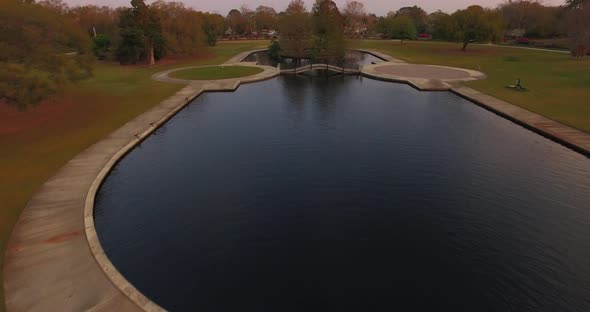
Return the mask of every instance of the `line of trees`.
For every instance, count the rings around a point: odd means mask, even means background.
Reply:
[[[129,8],[119,8],[101,7],[92,5],[86,6],[70,7],[60,0],[0,0],[0,101],[16,105],[21,108],[37,103],[48,96],[62,90],[65,85],[91,76],[94,59],[116,61],[122,64],[153,64],[165,55],[176,56],[188,56],[196,54],[206,46],[213,46],[226,29],[225,20],[221,15],[199,12],[185,6],[181,3],[160,0],[148,5],[142,0],[132,0]]]
[[[336,4],[331,0],[316,0],[313,5],[311,12],[307,10],[302,0],[293,0],[282,15],[279,20],[278,28],[280,35],[278,42],[273,42],[272,49],[279,49],[281,56],[299,59],[306,58],[322,59],[340,57],[344,55],[345,49],[344,33],[346,28],[346,17],[339,10]],[[348,23],[353,23],[349,18]]]
[[[197,11],[178,2],[159,0],[148,5],[144,0],[131,0],[131,7],[115,8],[94,5],[69,7],[61,0],[0,0],[0,100],[24,107],[60,90],[67,84],[91,76],[94,59],[116,61],[122,64],[152,64],[164,56],[188,56],[196,54],[205,47],[215,45],[219,37],[279,37],[272,45],[276,55],[298,58],[323,58],[339,56],[344,53],[344,38],[359,38],[376,37],[409,40],[423,38],[461,42],[463,51],[473,42],[499,42],[506,37],[568,38],[572,54],[578,58],[590,53],[590,0],[567,0],[564,6],[547,6],[537,0],[508,0],[495,8],[472,6],[450,14],[440,11],[429,14],[418,6],[404,7],[379,17],[366,11],[363,3],[357,0],[348,0],[341,11],[333,0],[314,0],[310,11],[303,0],[293,0],[284,11],[278,12],[267,6],[259,6],[254,11],[245,6],[232,10],[225,16]]]
[[[68,15],[63,7],[22,2],[17,0],[3,0],[0,7],[0,98],[6,102],[17,105],[21,108],[38,102],[48,95],[57,92],[67,83],[90,77],[93,60],[90,37],[85,34]]]

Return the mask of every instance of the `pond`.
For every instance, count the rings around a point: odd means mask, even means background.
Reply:
[[[351,67],[359,65],[367,65],[380,63],[384,61],[384,60],[372,54],[365,52],[354,50],[346,50],[344,57],[340,60],[334,60],[328,61],[328,63],[341,66],[342,67]],[[277,62],[271,60],[268,54],[268,51],[260,51],[251,54],[244,59],[243,62],[255,62],[261,65],[277,66]],[[292,58],[283,58],[280,63],[282,69],[291,69],[296,67],[308,65],[314,62],[310,59],[301,59],[297,61]],[[320,63],[326,63],[326,61],[320,61]]]
[[[106,254],[121,273],[145,295],[168,310],[179,311],[387,311],[404,310],[447,311],[590,311],[590,160],[585,157],[483,109],[449,92],[420,92],[408,86],[353,76],[319,77],[283,76],[266,81],[242,86],[234,93],[203,93],[118,163],[97,194],[95,216],[97,230]]]

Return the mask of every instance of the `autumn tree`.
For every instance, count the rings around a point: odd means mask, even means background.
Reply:
[[[280,52],[282,56],[297,58],[298,59],[308,57],[312,47],[312,28],[310,15],[305,6],[303,0],[292,0],[279,20],[279,30],[280,36],[278,44],[280,47]]]
[[[244,33],[248,35],[251,35],[256,29],[255,11],[252,10],[245,4],[241,6],[240,11],[242,19],[242,24],[244,28]]]
[[[369,13],[371,14],[366,14],[364,18],[363,19],[363,24],[365,27],[365,35],[374,35],[377,31],[377,26],[379,18],[373,13]]]
[[[88,35],[93,36],[96,34],[101,34],[113,40],[118,34],[118,29],[117,25],[119,20],[119,14],[115,9],[105,6],[86,5],[88,6],[81,6],[72,8],[68,10],[68,14],[78,26],[88,33]]]
[[[468,44],[474,42],[479,42],[492,40],[498,40],[502,37],[503,27],[503,22],[500,14],[496,11],[486,10],[479,6],[471,6],[463,10],[456,11],[453,15],[456,25],[456,30],[455,37],[463,43],[461,51],[466,51]]]
[[[567,0],[568,10],[566,17],[565,24],[567,29],[572,55],[575,57],[582,57],[590,53],[590,0]]]
[[[242,15],[240,11],[236,9],[231,9],[226,18],[226,22],[231,31],[233,35],[242,35],[245,33],[246,29],[246,25],[247,21],[245,19]]]
[[[203,30],[204,18],[200,13],[186,7],[180,2],[169,2],[160,0],[153,3],[151,7],[157,16],[162,28],[162,35],[166,43],[166,53],[172,55],[178,55],[182,56],[195,54],[207,43],[206,36]]]
[[[505,2],[499,6],[506,24],[507,30],[521,30],[526,36],[541,37],[552,37],[558,33],[558,27],[559,23],[558,18],[560,11],[560,7],[551,7],[543,5],[539,0],[512,0]]]
[[[50,95],[60,91],[69,83],[83,79],[91,75],[93,57],[90,51],[90,38],[67,14],[68,9],[65,5],[58,10],[54,8],[39,4],[14,0],[3,0],[0,6],[0,84],[0,100],[17,106],[22,109],[35,104]]]
[[[272,29],[276,29],[278,25],[278,19],[277,12],[272,7],[264,6],[260,6],[256,9],[253,17],[256,25],[256,29],[258,32],[267,31]]]
[[[343,15],[345,27],[344,31],[346,35],[356,37],[362,34],[366,30],[368,21],[366,12],[363,3],[358,1],[352,1],[348,0],[345,7],[343,11]]]
[[[226,28],[225,20],[221,15],[217,14],[204,13],[200,13],[202,16],[203,21],[202,25],[202,29],[205,34],[206,38],[207,45],[211,46],[215,46],[219,37],[223,36]]]
[[[112,48],[118,44],[119,32],[118,26],[119,18],[119,12],[112,8],[105,6],[100,7],[92,5],[88,5],[67,9],[67,15],[74,20],[76,26],[84,30],[93,40],[93,46],[92,50],[97,58],[102,60],[112,58]]]
[[[312,56],[316,58],[339,57],[344,55],[345,49],[343,30],[344,25],[343,18],[336,4],[331,0],[316,0],[312,9],[312,22],[314,39]]]

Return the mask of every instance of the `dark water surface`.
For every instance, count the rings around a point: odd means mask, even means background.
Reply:
[[[101,242],[111,261],[137,288],[164,308],[181,311],[590,311],[590,159],[499,117],[450,93],[419,92],[407,86],[355,77],[312,78],[282,77],[241,87],[234,93],[211,93],[202,95],[122,160],[106,180],[97,197],[95,220]]]

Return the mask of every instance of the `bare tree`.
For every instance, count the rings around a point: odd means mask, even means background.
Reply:
[[[256,30],[260,32],[266,30],[275,29],[278,21],[277,16],[277,12],[272,7],[264,6],[259,6],[256,10],[254,14],[254,18],[256,26]]]
[[[346,5],[343,11],[343,15],[345,24],[345,34],[352,37],[357,37],[366,31],[367,15],[363,3],[358,1],[350,1],[350,0],[346,2]]]

